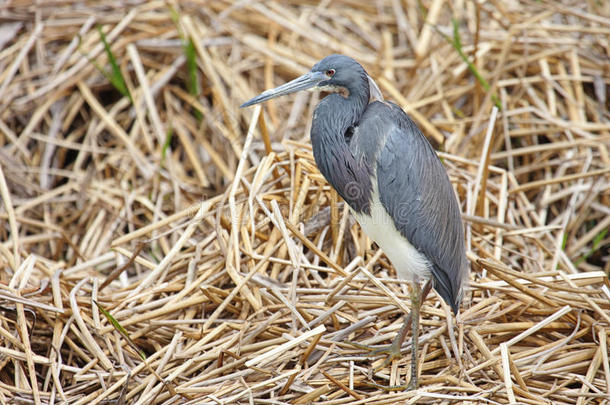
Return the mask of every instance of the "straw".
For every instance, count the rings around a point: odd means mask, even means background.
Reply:
[[[601,404],[609,398],[610,270],[610,127],[607,110],[609,18],[602,2],[464,2],[463,7],[443,0],[288,2],[166,2],[154,1],[104,6],[58,1],[51,4],[16,2],[2,12],[0,55],[0,403],[234,404],[307,403],[323,404],[464,403]],[[346,343],[390,345],[410,308],[407,288],[384,253],[364,234],[344,203],[316,168],[309,137],[313,112],[322,95],[289,96],[249,109],[238,108],[245,100],[306,72],[317,61],[331,53],[344,53],[357,59],[378,84],[385,99],[403,107],[439,152],[462,210],[471,275],[457,318],[434,292],[421,307],[420,388],[413,392],[387,391],[378,385],[407,383],[410,367],[410,335],[402,348],[402,357],[377,370],[384,360]],[[123,82],[129,93],[121,92],[111,81]]]

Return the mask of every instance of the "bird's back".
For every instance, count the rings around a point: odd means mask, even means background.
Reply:
[[[378,218],[356,216],[369,236],[378,243],[395,266],[402,277],[423,276],[421,258],[427,260],[428,273],[433,277],[435,289],[456,313],[459,305],[468,270],[466,260],[461,216],[456,197],[444,167],[432,147],[412,120],[396,104],[385,102],[374,102],[369,105],[357,125],[349,142],[349,146],[355,158],[372,169],[375,194],[370,198],[373,209],[377,199],[385,212],[370,211]],[[391,224],[380,223],[384,212]],[[401,236],[409,240],[406,244],[395,241]],[[410,246],[417,252],[409,252]]]

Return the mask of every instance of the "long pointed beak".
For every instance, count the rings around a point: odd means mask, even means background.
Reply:
[[[274,98],[299,91],[309,89],[317,86],[320,82],[328,79],[326,75],[322,72],[308,72],[308,73],[280,86],[276,88],[265,91],[259,95],[242,104],[240,108],[247,107]]]

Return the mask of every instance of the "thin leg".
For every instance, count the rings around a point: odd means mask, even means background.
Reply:
[[[410,326],[413,331],[412,320],[413,316],[413,311],[416,305],[414,305],[412,299],[412,309],[404,318],[404,322],[402,326],[397,335],[393,341],[392,346],[396,346],[399,352],[406,337],[406,336]],[[421,291],[421,297],[417,306],[417,310],[418,318],[419,320],[419,308],[423,302],[427,297],[432,287],[432,283],[429,279],[424,286]],[[411,291],[416,290],[419,292],[418,284],[414,283],[411,287]],[[413,293],[410,294],[413,296]]]
[[[421,291],[417,283],[411,284],[411,293],[412,309],[404,318],[404,323],[390,346],[376,349],[354,342],[348,342],[349,344],[359,348],[369,350],[369,355],[386,354],[387,358],[376,370],[382,369],[394,360],[400,358],[401,354],[400,350],[408,332],[409,328],[411,328],[413,335],[411,379],[406,389],[413,389],[417,388],[417,365],[418,367],[417,355],[420,307],[432,288],[432,282],[428,280]],[[379,386],[379,388],[390,389],[405,389],[405,386],[399,387],[387,387]]]
[[[412,342],[411,365],[411,378],[406,390],[416,389],[418,386],[418,350],[419,328],[420,309],[422,298],[422,291],[420,290],[417,282],[413,282],[411,290],[411,294],[412,308],[410,313],[411,315]]]

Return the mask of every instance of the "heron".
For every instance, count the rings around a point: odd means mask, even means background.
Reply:
[[[388,355],[382,367],[401,357],[401,347],[411,326],[411,378],[404,389],[416,389],[418,385],[418,351],[420,307],[432,287],[438,293],[457,315],[468,275],[463,230],[459,204],[443,164],[433,148],[414,122],[398,105],[384,100],[378,87],[362,66],[354,58],[334,53],[317,62],[309,72],[276,88],[268,90],[240,105],[246,107],[274,98],[303,90],[328,92],[314,110],[310,134],[315,163],[324,177],[349,206],[350,210],[365,233],[381,248],[396,270],[398,277],[410,284],[411,312],[405,315],[402,327],[390,345],[372,352]]]

